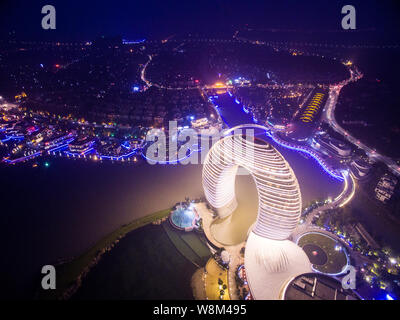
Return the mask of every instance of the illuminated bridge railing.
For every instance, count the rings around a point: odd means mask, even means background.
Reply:
[[[303,152],[308,154],[314,158],[320,165],[329,175],[338,180],[343,181],[344,179],[341,173],[336,170],[332,169],[322,157],[317,153],[309,147],[295,144],[291,144],[291,143],[279,138],[275,135],[268,132],[267,131],[267,135],[272,138],[275,142],[282,146],[287,148],[290,149]]]

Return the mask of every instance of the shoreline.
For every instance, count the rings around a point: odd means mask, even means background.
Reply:
[[[171,208],[167,209],[161,210],[141,218],[132,221],[126,224],[122,225],[117,229],[99,240],[96,244],[80,255],[64,263],[55,266],[57,275],[57,287],[55,290],[47,291],[38,288],[33,299],[40,300],[67,300],[80,288],[82,281],[87,275],[93,267],[97,266],[103,255],[110,251],[123,238],[129,233],[149,224],[165,218],[169,215]]]

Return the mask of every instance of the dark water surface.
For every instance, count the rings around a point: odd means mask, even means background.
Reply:
[[[127,222],[173,205],[187,196],[192,198],[202,196],[201,175],[202,165],[150,165],[146,163],[132,165],[86,162],[81,160],[49,159],[50,167],[46,169],[43,164],[44,160],[39,160],[39,167],[34,168],[29,164],[7,167],[0,167],[0,200],[2,207],[0,217],[3,228],[1,235],[3,245],[1,271],[4,279],[2,293],[8,297],[30,297],[34,287],[33,283],[34,275],[39,276],[41,267],[46,264],[52,264],[58,259],[77,255],[92,245],[102,237]],[[340,189],[340,184],[321,171],[315,163],[289,151],[288,160],[293,166],[300,183],[304,202],[330,194],[336,194]],[[239,198],[242,204],[254,207],[255,195],[250,193],[254,188],[245,186],[253,183],[251,179],[239,179],[238,191],[242,193]]]

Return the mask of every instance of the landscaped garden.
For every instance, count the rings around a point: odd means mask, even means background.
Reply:
[[[324,234],[315,232],[306,234],[301,237],[298,242],[298,245],[303,248],[315,270],[327,274],[336,274],[343,271],[347,264],[347,253],[345,248],[338,242],[332,238]]]

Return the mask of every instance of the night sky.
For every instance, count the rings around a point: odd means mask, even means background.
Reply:
[[[265,28],[318,30],[341,30],[341,9],[343,5],[350,4],[355,5],[357,12],[357,30],[372,28],[390,33],[398,32],[400,28],[400,5],[393,1],[372,1],[368,0],[346,1],[295,1],[287,0],[271,1],[267,0],[259,1],[216,0],[212,1],[176,0],[161,0],[124,1],[120,0],[106,1],[48,0],[2,0],[0,6],[0,31],[3,39],[9,31],[15,31],[17,38],[25,40],[89,40],[102,35],[120,35],[126,38],[136,39],[143,38],[160,38],[176,33],[201,32],[205,34],[215,34],[222,31],[230,32],[246,24],[250,27]],[[41,23],[42,16],[41,11],[42,5],[51,4],[55,6],[57,14],[57,30],[41,30]]]

